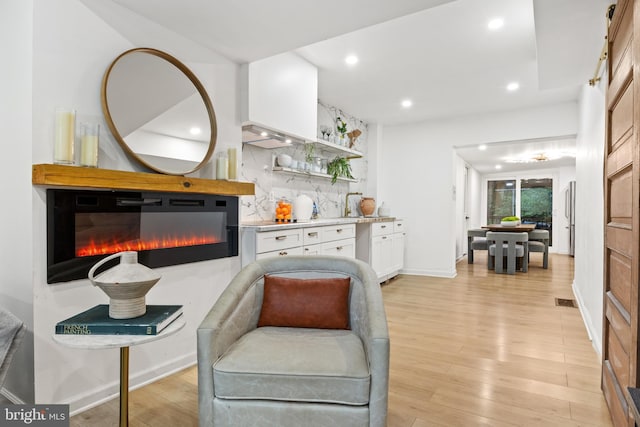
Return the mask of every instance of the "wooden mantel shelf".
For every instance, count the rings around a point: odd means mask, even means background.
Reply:
[[[51,164],[37,164],[32,167],[32,184],[55,187],[71,187],[101,189],[120,190],[153,191],[229,195],[255,195],[255,187],[254,183],[188,177],[150,173],[122,171]]]

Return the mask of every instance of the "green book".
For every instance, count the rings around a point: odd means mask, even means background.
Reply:
[[[109,306],[102,303],[83,312],[57,323],[55,329],[55,334],[80,335],[156,335],[182,314],[183,305],[147,305],[145,314],[136,318],[124,319],[114,319],[109,317]]]

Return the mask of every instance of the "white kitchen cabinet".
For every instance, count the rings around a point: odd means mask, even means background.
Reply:
[[[334,255],[355,258],[356,246],[355,242],[356,228],[355,223],[305,227],[302,223],[297,226],[287,225],[278,230],[262,231],[249,227],[242,230],[242,262],[243,266],[255,260],[273,256],[302,255]]]
[[[357,224],[356,233],[356,257],[370,264],[376,273],[380,282],[383,282],[397,275],[404,265],[404,226],[402,220],[389,221]]]

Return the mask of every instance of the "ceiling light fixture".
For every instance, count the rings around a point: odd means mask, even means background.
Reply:
[[[518,82],[510,82],[506,87],[507,90],[511,92],[518,90],[520,86]]]
[[[504,20],[501,18],[494,18],[489,21],[487,27],[488,25],[489,30],[495,31],[503,27],[504,25]]]
[[[518,157],[508,158],[503,160],[509,163],[526,163],[543,162],[552,160],[556,160],[567,157],[571,157],[575,158],[576,156],[575,151],[563,150],[552,150],[544,152],[527,153]]]
[[[349,65],[354,65],[358,63],[358,57],[354,55],[349,55],[345,58],[345,62]]]
[[[487,145],[486,144],[482,144],[478,146],[478,149],[481,151],[485,151],[487,149]]]
[[[410,99],[406,99],[401,102],[401,106],[404,108],[410,108],[413,104],[411,100]]]
[[[495,169],[498,170],[499,170],[503,167],[502,166],[498,164],[499,165],[495,165]]]

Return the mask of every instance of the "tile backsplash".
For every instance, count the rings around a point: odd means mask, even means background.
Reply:
[[[316,202],[319,210],[319,216],[326,218],[343,216],[345,208],[345,197],[348,192],[363,192],[366,187],[368,124],[334,107],[318,102],[318,128],[329,127],[336,133],[336,121],[338,116],[346,122],[348,132],[358,128],[362,132],[353,148],[363,153],[363,157],[350,160],[353,176],[359,181],[354,183],[341,181],[331,184],[330,178],[315,177],[305,174],[291,174],[272,170],[273,158],[280,153],[289,154],[295,160],[305,160],[305,145],[297,144],[285,148],[265,149],[243,143],[241,174],[238,179],[255,183],[255,196],[241,196],[241,221],[249,221],[270,220],[274,219],[275,202],[283,197],[292,201],[301,194],[306,194]],[[357,207],[359,201],[357,197],[351,197],[349,201],[352,214],[360,213]],[[314,156],[322,157],[332,160],[335,155],[315,151]],[[320,131],[317,138],[320,139]]]

